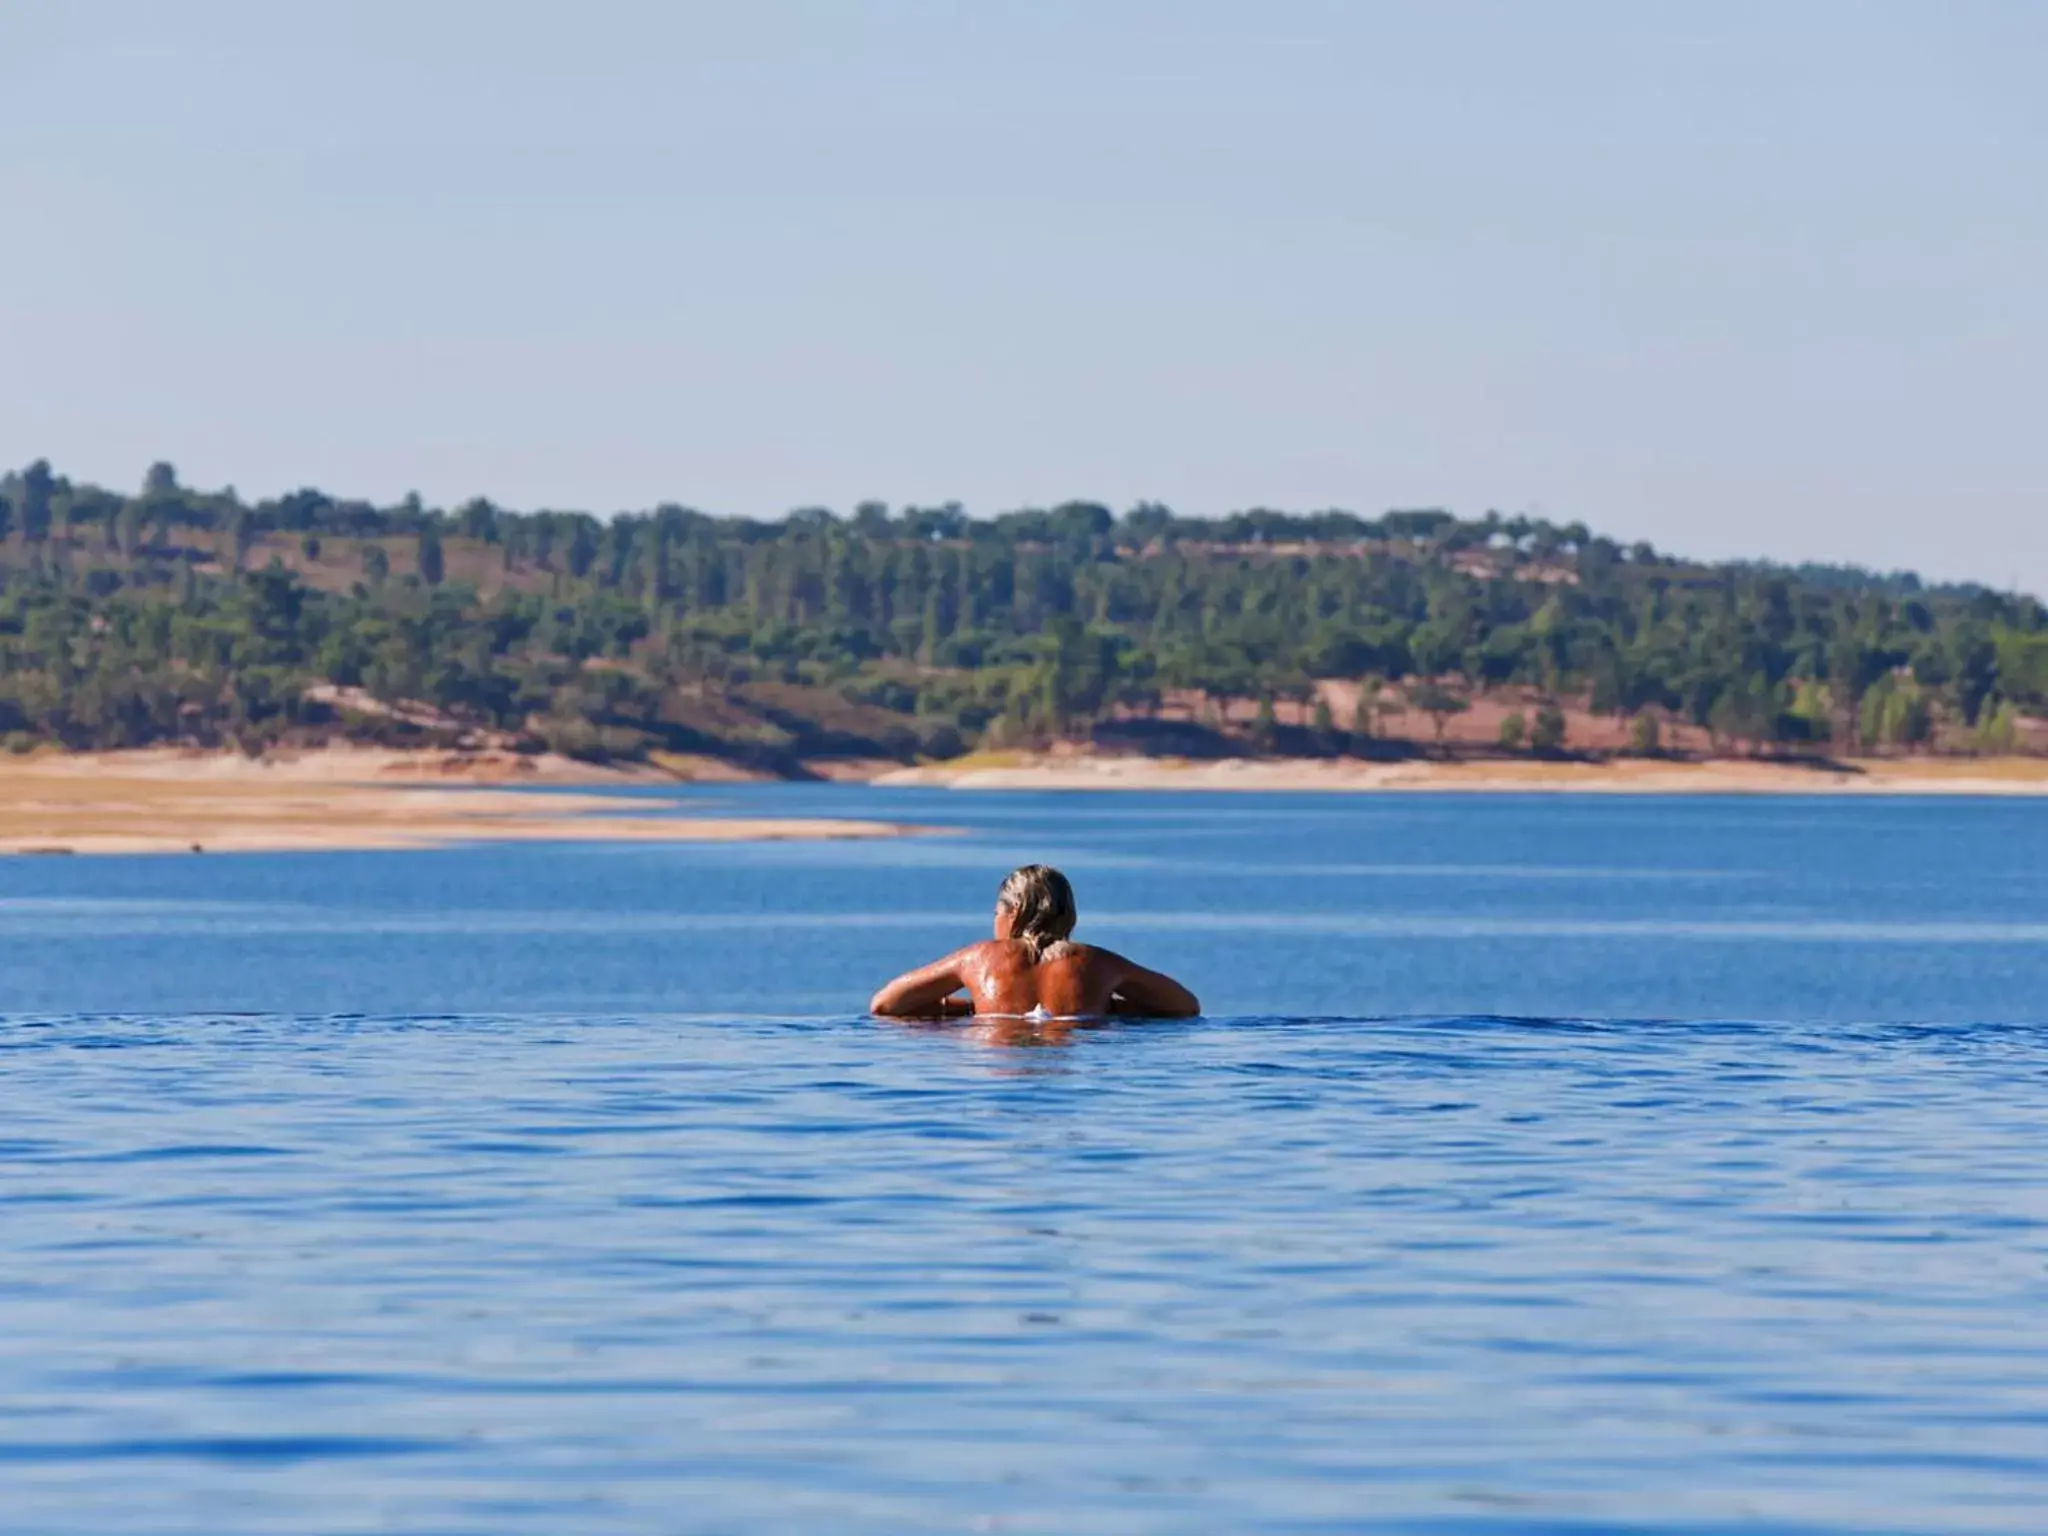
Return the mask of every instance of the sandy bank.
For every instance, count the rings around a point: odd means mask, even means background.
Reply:
[[[488,751],[400,750],[340,743],[311,749],[282,751],[255,759],[230,751],[168,748],[76,753],[36,752],[20,758],[0,758],[0,781],[24,773],[39,777],[108,778],[205,783],[280,784],[305,783],[613,785],[672,782],[676,776],[655,767],[597,765],[550,753],[534,754]]]
[[[148,753],[0,758],[0,853],[216,852],[417,848],[486,841],[725,841],[887,837],[920,830],[884,822],[818,818],[767,820],[649,815],[646,801],[593,792],[534,795],[507,788],[469,787],[498,771],[486,763],[460,773],[406,753],[312,752],[299,759],[260,763],[232,756]],[[560,767],[539,763],[509,781],[521,784],[621,784],[630,778],[559,759]]]
[[[989,753],[941,764],[879,774],[872,783],[986,790],[1105,789],[1280,791],[1454,791],[1691,794],[2048,795],[2048,758],[1891,760],[1859,763],[1847,771],[1783,763],[1724,760],[1685,762],[1628,759],[1602,763],[1528,760],[1377,763],[1358,760],[1235,759],[1209,762],[1167,758]]]

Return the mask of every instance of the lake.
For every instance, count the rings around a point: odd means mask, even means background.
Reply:
[[[0,1530],[72,1532],[1042,1532],[1789,1533],[2039,1531],[2048,1474],[2048,802],[1985,800],[1090,794],[755,786],[644,792],[640,800],[731,815],[871,815],[954,830],[882,843],[494,847],[410,853],[0,861]],[[1087,937],[1183,976],[1208,1016],[1005,1043],[972,1026],[902,1027],[859,1016],[880,979],[983,932],[1000,876],[1033,859],[1074,876]]]

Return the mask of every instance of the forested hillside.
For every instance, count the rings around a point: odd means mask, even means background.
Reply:
[[[675,505],[604,520],[579,512],[371,505],[310,490],[259,503],[184,487],[169,464],[153,465],[134,494],[71,482],[40,462],[0,480],[0,732],[10,746],[263,745],[343,736],[392,742],[548,746],[595,758],[705,750],[773,767],[831,755],[930,756],[1107,731],[1184,750],[1396,753],[1424,749],[1477,698],[1526,702],[1502,721],[1494,751],[1571,751],[1565,709],[1618,718],[1634,751],[1667,750],[1683,726],[1719,751],[1831,753],[2013,750],[2035,738],[2030,716],[2048,711],[2048,618],[2037,599],[1840,569],[1698,564],[1545,521],[1424,511],[1184,518],[1153,504],[1118,513],[1086,502],[972,519],[956,507],[798,511],[774,523],[711,517]]]

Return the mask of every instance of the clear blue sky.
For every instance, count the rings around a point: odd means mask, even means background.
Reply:
[[[1499,0],[726,0],[722,3],[125,3],[13,0],[0,9],[0,463],[47,455],[65,472],[126,486],[165,456],[192,482],[266,494],[309,482],[340,493],[614,510],[668,500],[760,516],[802,504],[960,500],[979,513],[1079,496],[1212,513],[1243,506],[1529,510],[1687,552],[1847,559],[2048,590],[2048,6],[2028,0]]]

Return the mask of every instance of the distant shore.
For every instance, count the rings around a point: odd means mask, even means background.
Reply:
[[[1074,753],[990,753],[878,774],[870,782],[885,786],[923,786],[981,790],[1114,789],[1139,790],[1395,792],[1436,791],[1660,794],[2048,795],[2048,757],[1882,759],[1845,764],[1732,759],[1484,760],[1228,759],[1213,761]]]
[[[329,748],[270,759],[170,750],[0,757],[0,854],[102,854],[414,849],[478,842],[585,841],[659,842],[846,839],[904,836],[924,829],[873,820],[647,815],[645,802],[601,791],[677,779],[656,769],[621,771],[558,758]],[[509,786],[582,786],[587,792],[531,795]]]
[[[475,842],[804,840],[895,837],[933,830],[881,820],[646,814],[646,801],[616,793],[635,786],[757,781],[768,776],[711,756],[612,768],[546,754],[424,751],[332,746],[263,758],[183,749],[0,756],[0,855],[413,849]],[[814,777],[882,786],[1002,791],[1119,790],[1334,792],[1518,792],[1707,795],[1751,794],[2048,796],[2048,759],[2036,757],[1880,759],[1845,764],[1729,759],[1510,760],[1178,759],[1068,750],[986,753],[920,766],[845,760],[806,765]]]

